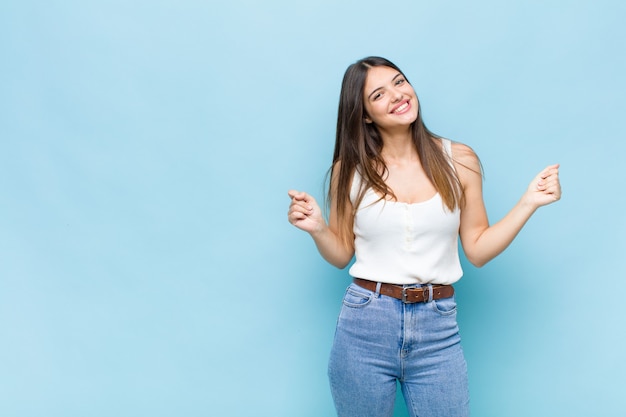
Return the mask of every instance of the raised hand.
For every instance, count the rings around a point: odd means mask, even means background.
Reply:
[[[559,179],[559,164],[555,164],[547,167],[536,176],[530,184],[524,196],[525,200],[534,207],[539,207],[558,201],[561,197],[561,187]]]
[[[295,226],[309,233],[313,233],[321,230],[326,227],[326,223],[322,215],[321,209],[314,198],[307,193],[294,190],[290,190],[288,194],[291,199],[291,203],[289,207],[288,216],[289,222]]]

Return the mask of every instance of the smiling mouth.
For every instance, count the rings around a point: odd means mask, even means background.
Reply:
[[[409,102],[407,101],[401,105],[395,109],[394,108],[393,113],[397,114],[401,114],[402,113],[409,108]]]

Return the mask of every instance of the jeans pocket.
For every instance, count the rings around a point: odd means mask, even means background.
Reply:
[[[456,301],[454,296],[446,298],[444,298],[432,301],[432,305],[434,310],[440,314],[445,316],[455,314],[457,309]]]
[[[357,308],[361,308],[367,305],[372,301],[373,293],[359,287],[355,285],[350,285],[347,289],[343,299],[343,304],[348,307]]]

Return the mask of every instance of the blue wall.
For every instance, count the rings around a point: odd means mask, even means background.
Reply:
[[[461,328],[470,371],[473,413],[477,416],[621,416],[626,406],[625,322],[624,205],[626,54],[625,3],[617,0],[543,1],[404,1],[388,3],[369,0],[269,1],[63,1],[8,0],[0,4],[0,416],[203,416],[316,417],[334,414],[326,379],[326,361],[347,273],[325,265],[308,237],[287,223],[288,188],[305,189],[321,199],[324,174],[331,161],[339,86],[344,69],[355,60],[371,53],[387,57],[403,68],[419,93],[427,125],[435,132],[473,146],[486,168],[485,198],[491,220],[497,220],[515,203],[532,177],[548,163],[562,163],[563,201],[538,212],[507,252],[480,270],[465,263],[465,277],[458,286]],[[396,415],[407,415],[400,403]]]

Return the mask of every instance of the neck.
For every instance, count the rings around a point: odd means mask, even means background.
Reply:
[[[411,132],[409,131],[392,133],[386,132],[381,134],[383,142],[383,147],[381,153],[385,160],[390,161],[412,160],[418,157],[417,151],[413,142]]]

